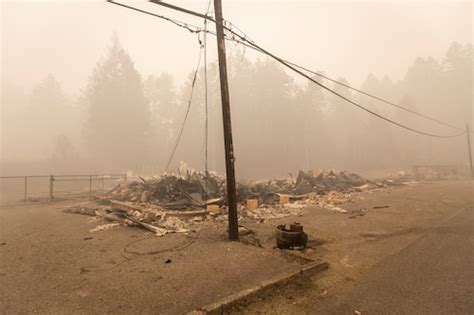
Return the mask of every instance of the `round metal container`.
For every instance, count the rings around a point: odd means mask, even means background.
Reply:
[[[308,238],[306,233],[303,231],[303,227],[300,223],[295,223],[290,225],[278,225],[276,229],[276,235],[277,247],[281,249],[302,249],[306,247]]]

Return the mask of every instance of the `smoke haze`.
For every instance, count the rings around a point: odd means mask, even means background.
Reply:
[[[192,81],[200,49],[198,36],[165,21],[101,1],[38,2],[30,1],[4,1],[2,5],[2,59],[1,140],[0,153],[2,175],[81,171],[94,172],[133,170],[137,172],[159,173],[164,171],[179,134],[190,98]],[[279,56],[414,110],[462,128],[468,123],[472,124],[472,6],[470,2],[371,3],[362,2],[224,1],[224,16],[262,46]],[[243,178],[264,178],[284,176],[299,169],[337,168],[368,172],[376,170],[408,169],[415,164],[467,164],[465,136],[449,139],[431,138],[411,133],[371,116],[292,73],[267,57],[228,41],[227,48],[237,175]],[[204,169],[205,116],[203,65],[201,60],[188,118],[176,154],[171,164],[173,170],[183,161],[198,169]],[[215,37],[209,35],[207,48],[209,105],[209,168],[220,173],[224,171],[222,129]],[[460,132],[398,110],[322,79],[320,82],[385,116],[426,132],[445,135]],[[136,7],[201,26],[201,20],[147,2],[126,2]],[[172,2],[199,12],[205,12],[207,1]]]

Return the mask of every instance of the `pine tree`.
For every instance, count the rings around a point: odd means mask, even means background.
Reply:
[[[84,94],[84,99],[89,108],[89,113],[85,131],[86,139],[91,156],[116,165],[123,168],[136,165],[146,160],[149,129],[149,110],[148,103],[144,95],[141,77],[137,71],[128,53],[122,48],[116,35],[114,35],[104,59],[97,63]]]

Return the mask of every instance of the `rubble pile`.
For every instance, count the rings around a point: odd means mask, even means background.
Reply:
[[[396,183],[401,183],[401,184],[413,181],[414,180],[414,176],[413,175],[402,170],[388,176],[388,180],[391,180]]]
[[[352,202],[353,193],[347,192],[342,192],[332,191],[327,194],[320,196],[316,199],[314,203],[319,206],[331,210],[343,213],[348,212],[338,206],[344,203]],[[369,184],[366,184],[362,186],[357,186],[355,189],[356,192],[360,192],[370,188]]]
[[[399,171],[386,177],[381,179],[374,180],[371,184],[376,186],[380,188],[395,186],[404,186],[411,185],[415,184],[413,175],[404,171]]]
[[[273,219],[278,219],[287,217],[292,216],[297,216],[301,215],[301,210],[306,207],[304,202],[298,201],[294,202],[296,203],[290,203],[282,205],[274,205],[272,206],[268,205],[264,205],[260,207],[252,209],[248,209],[242,206],[239,211],[240,219],[248,218],[251,219],[256,220],[261,223]]]
[[[298,200],[305,199],[308,194],[314,193],[320,195],[326,194],[331,191],[351,191],[356,187],[361,186],[370,182],[356,174],[343,171],[337,173],[331,170],[327,172],[323,171],[319,171],[315,175],[313,171],[304,172],[300,170],[295,181],[293,177],[285,180],[272,180],[264,182],[245,184],[239,183],[237,186],[237,195],[239,202],[251,198],[259,198],[259,204],[273,204],[279,201],[279,194],[285,194],[289,196],[290,200]]]
[[[99,217],[111,222],[98,227],[94,231],[106,230],[120,225],[141,227],[160,236],[170,233],[187,233],[190,226],[207,218],[217,221],[227,221],[226,192],[225,180],[213,175],[187,171],[185,175],[168,175],[146,178],[138,177],[136,181],[118,185],[98,201],[97,207],[73,207],[64,210],[66,212]],[[338,206],[352,201],[354,194],[368,190],[399,185],[406,185],[411,180],[411,176],[401,172],[386,179],[371,182],[354,173],[329,171],[307,172],[300,171],[295,180],[292,175],[287,179],[258,182],[238,182],[237,187],[237,200],[240,204],[239,213],[240,219],[249,219],[261,222],[268,220],[301,215],[302,210],[309,204],[315,205],[342,213],[348,212]]]
[[[255,182],[250,181],[237,183],[237,201],[242,204],[250,200],[255,200],[257,210],[247,211],[249,217],[255,217],[258,211],[264,218],[288,216],[292,214],[289,207],[282,206],[290,201],[295,206],[294,202],[307,203],[319,196],[317,204],[333,207],[340,203],[347,201],[343,194],[355,191],[361,191],[386,184],[382,183],[377,185],[356,174],[343,171],[338,172],[332,171],[304,172],[300,170],[296,179],[292,176],[288,179],[283,179]],[[172,210],[200,209],[204,208],[214,215],[219,215],[226,200],[225,180],[216,176],[195,172],[187,171],[185,176],[167,175],[158,178],[154,177],[146,179],[140,177],[137,181],[131,182],[127,185],[118,185],[108,195],[106,199],[130,202],[149,206],[157,206],[163,209]],[[338,192],[338,198],[344,198],[342,202],[338,202],[334,192]],[[274,215],[264,215],[270,212]],[[281,198],[289,199],[284,202]],[[300,208],[305,206],[300,203]]]
[[[206,175],[197,172],[191,173],[189,172],[183,177],[172,175],[166,175],[159,178],[154,177],[147,179],[139,177],[140,181],[131,182],[127,185],[119,185],[109,192],[107,198],[111,200],[128,201],[130,202],[155,204],[167,209],[177,210],[181,210],[193,208],[201,208],[211,204],[222,204],[225,193],[224,180],[210,174]]]
[[[74,206],[64,209],[64,213],[71,213],[92,216],[103,219],[112,223],[103,224],[96,227],[89,232],[101,231],[122,225],[139,227],[152,232],[158,236],[162,236],[169,233],[185,233],[189,232],[188,227],[196,222],[202,221],[207,212],[203,211],[183,211],[179,212],[173,211],[165,211],[158,207],[146,207],[139,205],[135,205],[118,201],[108,201],[102,200],[99,204],[95,205],[79,206]]]
[[[356,174],[343,171],[337,173],[332,170],[328,172],[320,171],[315,176],[312,171],[305,173],[300,171],[296,180],[294,192],[297,194],[306,194],[311,192],[315,192],[319,194],[323,194],[332,191],[344,191],[353,189],[354,187],[361,186],[369,182]]]

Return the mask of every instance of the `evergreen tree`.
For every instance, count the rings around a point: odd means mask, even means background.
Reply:
[[[50,150],[55,138],[62,133],[69,134],[73,133],[71,121],[72,108],[70,107],[66,98],[58,81],[50,74],[39,84],[32,90],[29,98],[28,109],[24,117],[24,121],[28,128],[27,132],[30,134],[30,139],[34,137],[35,141],[30,144],[32,150],[31,154],[39,154],[42,156],[47,156],[51,154]]]
[[[156,76],[152,75],[147,78],[144,83],[144,90],[145,96],[149,103],[150,107],[150,126],[151,132],[150,136],[153,141],[153,145],[151,149],[151,156],[155,164],[164,165],[172,148],[171,144],[176,135],[179,122],[175,120],[179,115],[177,108],[177,102],[178,102],[172,75],[168,73],[163,73]]]
[[[329,93],[328,102],[328,116],[326,124],[329,155],[333,157],[328,163],[331,168],[340,169],[351,169],[354,156],[355,145],[354,141],[357,140],[354,133],[355,128],[357,128],[357,123],[354,119],[358,113],[358,109],[340,97]],[[353,97],[350,89],[341,85],[334,83],[332,90],[347,98],[352,99]],[[336,80],[347,85],[350,85],[343,77]]]
[[[325,116],[327,108],[326,98],[322,88],[310,81],[308,81],[304,87],[299,90],[296,96],[295,106],[297,109],[296,117],[298,124],[295,125],[295,133],[299,134],[300,139],[297,143],[301,149],[303,160],[303,164],[299,167],[308,170],[323,168],[322,164],[329,159],[328,150],[323,149],[326,145],[326,139]],[[320,81],[319,76],[314,76],[313,79]]]
[[[148,103],[144,95],[141,77],[128,54],[119,43],[118,37],[114,35],[104,59],[97,63],[84,94],[84,101],[88,106],[89,114],[85,129],[86,139],[91,156],[121,167],[130,167],[142,162],[146,159],[149,135],[149,110]]]

